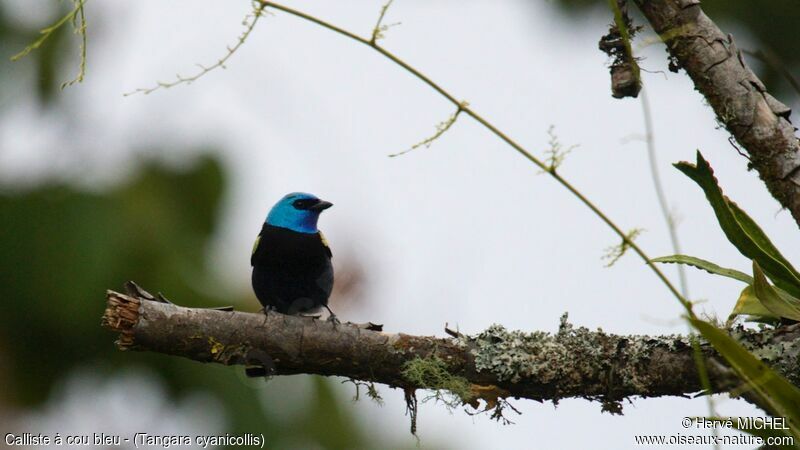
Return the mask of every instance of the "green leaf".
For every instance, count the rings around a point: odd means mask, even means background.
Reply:
[[[689,265],[701,269],[710,273],[727,277],[749,284],[753,284],[753,278],[746,274],[737,270],[722,267],[703,259],[685,255],[678,254],[656,258],[651,260],[651,262],[666,263],[673,263]]]
[[[691,324],[727,361],[741,379],[762,399],[770,414],[775,417],[784,417],[796,442],[800,442],[800,390],[762,361],[757,358],[748,351],[737,341],[723,331],[710,323],[697,318],[688,318]]]
[[[696,166],[686,162],[676,163],[675,167],[696,182],[703,190],[713,209],[719,223],[728,240],[745,256],[749,259],[757,261],[764,271],[775,284],[796,297],[800,297],[800,273],[785,259],[760,228],[749,216],[734,203],[724,196],[714,176],[713,171],[708,163],[698,150]]]
[[[753,240],[757,245],[790,270],[800,279],[800,274],[794,269],[792,265],[780,252],[774,245],[755,221],[734,202],[725,196],[725,198],[730,209],[737,221]]]
[[[728,318],[729,322],[739,315],[752,315],[768,321],[782,317],[792,318],[768,309],[753,288],[754,278],[738,270],[722,267],[704,259],[685,255],[671,255],[652,259],[651,262],[666,263],[675,263],[689,265],[716,275],[720,275],[746,283],[750,285],[742,290],[735,306]],[[784,304],[796,305],[800,312],[800,301],[780,288],[772,287],[767,282],[767,287],[773,291],[780,299],[777,308],[781,308]],[[784,306],[783,310],[788,309]]]
[[[800,300],[790,296],[783,296],[774,288],[769,284],[764,274],[756,261],[753,261],[754,283],[753,285],[755,294],[766,309],[781,317],[800,321]]]
[[[781,317],[774,314],[764,306],[755,294],[753,287],[749,285],[742,290],[733,310],[729,316],[728,321],[732,321],[737,315],[744,315],[759,316],[765,318],[779,319]]]

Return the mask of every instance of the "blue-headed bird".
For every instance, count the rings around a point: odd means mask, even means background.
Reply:
[[[332,203],[322,200],[311,194],[296,192],[285,195],[272,207],[255,242],[251,256],[253,290],[266,311],[272,310],[287,314],[313,313],[325,306],[330,314],[329,320],[336,321],[336,317],[327,305],[332,290],[334,277],[331,261],[332,253],[325,238],[316,226],[321,212],[330,207]]]

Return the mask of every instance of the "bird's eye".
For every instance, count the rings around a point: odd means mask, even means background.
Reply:
[[[295,200],[292,204],[296,209],[300,209],[302,210],[310,208],[313,204],[314,203],[312,200],[306,199],[298,199],[300,200]]]

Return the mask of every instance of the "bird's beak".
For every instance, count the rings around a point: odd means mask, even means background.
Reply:
[[[313,211],[320,212],[333,206],[334,205],[330,202],[322,200],[319,200],[316,204],[310,207],[309,210]]]

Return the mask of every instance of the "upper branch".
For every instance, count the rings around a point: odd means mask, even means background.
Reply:
[[[340,376],[412,390],[418,388],[455,390],[452,386],[468,386],[456,392],[463,401],[474,403],[478,398],[495,405],[498,398],[514,397],[556,401],[562,398],[577,397],[602,401],[605,407],[617,410],[620,400],[634,396],[649,397],[690,394],[702,390],[689,341],[683,336],[623,336],[573,327],[563,318],[558,333],[508,331],[496,325],[477,335],[442,338],[378,332],[347,324],[337,325],[308,318],[271,313],[267,315],[180,307],[169,303],[161,303],[133,293],[129,295],[108,291],[103,326],[121,333],[117,345],[122,350],[154,351],[199,361],[226,364],[257,364],[266,367],[269,373],[283,375],[303,373]],[[769,357],[768,361],[785,375],[797,377],[797,356],[800,352],[800,325],[778,331],[756,334],[740,331],[742,340],[753,350]],[[732,390],[737,387],[731,371],[726,368],[711,347],[703,344],[702,351],[711,361],[712,385],[716,391]],[[436,377],[410,376],[408,368],[421,363],[440,371]]]
[[[736,46],[731,35],[725,35],[701,9],[699,0],[633,0],[666,44],[674,64],[684,69],[714,110],[718,119],[748,152],[751,166],[755,168],[773,196],[790,211],[796,222],[800,225],[800,141],[795,135],[795,129],[789,121],[791,110],[768,93],[765,87],[745,62],[741,52]]]

